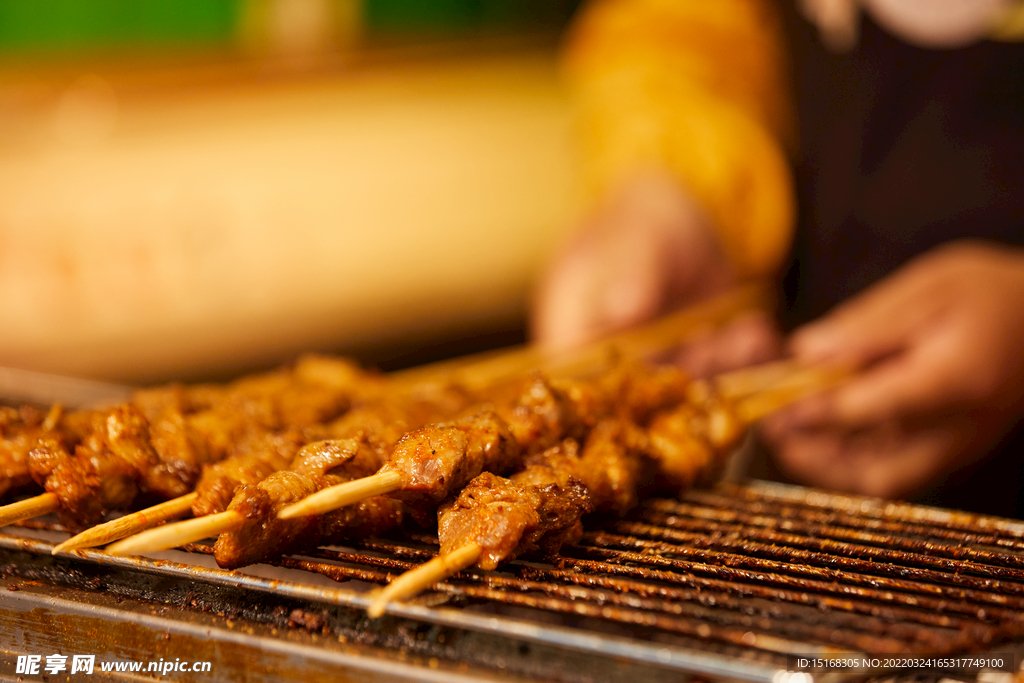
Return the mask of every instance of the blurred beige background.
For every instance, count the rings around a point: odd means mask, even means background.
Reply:
[[[265,69],[235,66],[158,72],[122,66],[97,75],[64,69],[45,73],[9,67],[0,77],[0,186],[4,188],[0,211],[0,365],[132,382],[216,373],[277,362],[301,351],[358,349],[512,326],[522,318],[535,274],[579,209],[566,99],[556,73],[554,47],[519,47],[410,54],[309,71],[302,76],[268,77]]]

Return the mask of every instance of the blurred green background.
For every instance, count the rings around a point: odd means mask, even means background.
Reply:
[[[162,50],[178,47],[229,48],[254,44],[250,34],[272,32],[266,24],[279,20],[289,8],[316,5],[323,21],[350,24],[342,27],[328,27],[337,35],[357,37],[359,41],[433,36],[454,37],[492,32],[508,33],[556,30],[564,25],[578,2],[571,0],[144,0],[0,0],[0,54],[29,56],[33,54],[72,54],[86,52],[117,52],[127,50]]]

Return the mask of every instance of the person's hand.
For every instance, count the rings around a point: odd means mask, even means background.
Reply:
[[[692,339],[680,347],[672,360],[694,378],[709,378],[718,374],[777,359],[782,355],[782,338],[772,318],[762,311],[750,311],[739,315],[721,327]]]
[[[534,307],[533,330],[536,342],[550,348],[568,348],[639,323],[678,307],[719,293],[736,283],[736,275],[721,248],[708,217],[671,174],[654,170],[634,176],[619,186],[589,218],[564,251],[553,262],[541,284]],[[686,349],[681,356],[683,366],[701,375],[769,358],[778,351],[774,329],[766,316],[752,315]]]
[[[634,176],[610,193],[549,267],[540,284],[533,311],[533,335],[539,344],[554,348],[568,348],[646,320],[677,305],[717,293],[736,280],[706,216],[679,183],[667,173],[652,171]]]
[[[766,420],[763,429],[784,471],[808,483],[828,488],[884,497],[905,496],[935,484],[961,467],[969,466],[1010,432],[1024,412],[1024,251],[964,241],[931,251],[817,322],[796,332],[789,343],[795,357],[810,363],[837,364],[863,370],[835,390],[802,401]]]

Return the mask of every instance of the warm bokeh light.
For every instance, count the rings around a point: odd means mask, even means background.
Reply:
[[[474,15],[402,11],[403,4],[282,0],[223,5],[229,25],[218,35],[212,18],[197,10],[177,36],[155,35],[145,16],[123,19],[121,30],[68,26],[64,56],[29,18],[22,18],[21,35],[0,34],[0,118],[7,133],[0,142],[0,182],[6,190],[0,210],[0,365],[134,381],[222,372],[277,361],[306,348],[348,351],[520,326],[533,277],[577,209],[567,108],[555,67],[557,11],[534,22],[512,13],[501,31],[489,25],[501,13],[483,3]],[[0,1],[0,14],[27,14],[22,2]],[[94,9],[116,14],[118,3],[96,1]]]

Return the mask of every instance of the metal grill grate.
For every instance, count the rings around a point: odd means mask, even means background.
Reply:
[[[834,495],[764,483],[688,492],[680,501],[652,500],[628,520],[597,520],[580,544],[553,558],[523,558],[495,572],[466,571],[408,605],[394,606],[389,618],[373,623],[361,616],[368,590],[435,554],[436,538],[423,535],[367,542],[353,548],[323,548],[274,563],[288,573],[277,579],[262,578],[266,567],[232,573],[213,568],[210,545],[197,544],[169,556],[177,561],[114,557],[88,550],[62,562],[82,572],[86,566],[183,579],[236,595],[265,595],[348,611],[346,618],[325,611],[326,625],[347,638],[371,631],[382,648],[395,639],[387,631],[422,624],[489,636],[492,650],[505,640],[534,645],[496,667],[490,654],[477,652],[473,664],[505,676],[536,676],[536,648],[615,660],[624,672],[638,666],[726,679],[779,681],[792,655],[1013,652],[1024,642],[1024,524],[962,513]],[[27,529],[0,536],[0,548],[37,558],[35,563],[10,559],[3,571],[9,578],[37,574],[52,545]],[[452,660],[475,656],[435,642],[410,646]],[[545,670],[545,678],[590,681],[583,665],[573,670]],[[255,623],[280,621],[280,614],[252,609],[245,618]],[[171,599],[147,588],[146,599],[154,603]],[[329,577],[331,585],[312,580],[315,574]],[[104,573],[104,585],[121,585]]]

